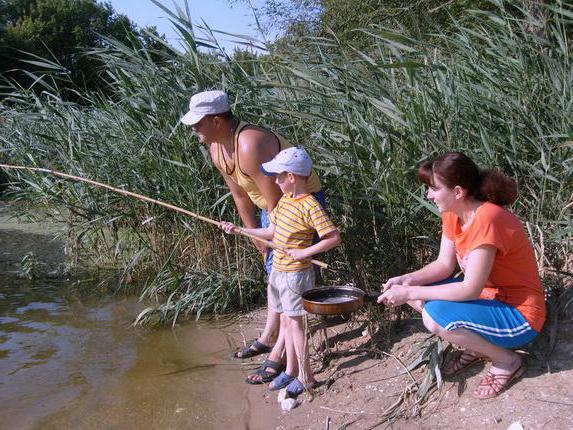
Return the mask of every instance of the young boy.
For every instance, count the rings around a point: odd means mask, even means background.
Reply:
[[[286,387],[290,396],[297,396],[316,382],[311,371],[303,322],[304,311],[301,296],[315,285],[314,270],[310,261],[313,255],[324,252],[340,244],[340,235],[315,197],[308,192],[307,181],[312,169],[312,161],[303,148],[290,147],[280,152],[270,161],[261,165],[261,169],[265,174],[276,176],[275,182],[280,188],[283,195],[270,215],[271,225],[266,228],[242,228],[241,230],[267,240],[272,240],[277,247],[274,252],[273,265],[269,280],[270,289],[269,304],[274,312],[280,313],[281,325],[280,330],[285,330],[285,337],[287,360],[286,370],[273,379],[269,386],[272,391]],[[227,233],[237,233],[239,228],[230,223],[224,222],[221,227]],[[313,244],[313,237],[316,232],[321,240]]]

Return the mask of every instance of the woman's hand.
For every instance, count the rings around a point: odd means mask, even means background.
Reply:
[[[223,221],[219,224],[219,228],[229,234],[238,234],[238,228],[232,223]]]
[[[385,283],[382,284],[382,288],[381,291],[383,292],[395,285],[412,285],[412,279],[410,275],[409,274],[405,274],[388,279]]]
[[[377,302],[381,304],[384,304],[390,307],[394,307],[399,306],[411,300],[409,296],[410,291],[407,285],[399,284],[394,284],[389,287],[378,297]]]

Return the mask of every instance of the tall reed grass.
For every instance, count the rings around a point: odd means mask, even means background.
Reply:
[[[90,53],[104,60],[113,98],[91,93],[82,94],[82,105],[61,100],[60,89],[68,84],[64,70],[46,61],[46,74],[38,75],[33,89],[7,84],[1,108],[0,139],[3,147],[0,158],[11,163],[47,167],[109,183],[216,218],[237,220],[232,200],[191,131],[178,123],[191,93],[214,88],[225,89],[234,101],[233,108],[240,118],[268,126],[309,149],[319,171],[335,219],[343,232],[343,247],[327,257],[336,270],[325,274],[328,282],[354,281],[358,286],[376,289],[384,278],[420,264],[434,254],[440,229],[435,209],[424,199],[424,189],[414,181],[417,162],[447,150],[463,150],[483,165],[498,167],[518,180],[521,194],[512,208],[528,227],[550,295],[571,285],[573,237],[571,209],[573,205],[573,67],[571,41],[573,13],[567,6],[544,7],[543,21],[523,10],[521,19],[506,10],[510,2],[493,1],[493,10],[472,12],[474,18],[445,33],[438,29],[428,43],[382,28],[356,29],[369,37],[366,49],[342,43],[334,37],[309,39],[303,52],[293,47],[288,57],[273,54],[272,46],[265,55],[230,55],[216,49],[207,55],[199,51],[200,46],[218,47],[212,31],[206,41],[197,38],[186,10],[170,12],[186,44],[187,53],[171,49],[154,54],[110,40],[110,48]],[[122,267],[124,284],[135,278],[144,280],[140,296],[156,299],[162,320],[173,321],[181,314],[225,310],[255,304],[264,291],[258,255],[245,239],[225,237],[210,226],[144,203],[49,177],[20,173],[11,187],[17,197],[47,207],[70,224],[70,242],[98,265]]]

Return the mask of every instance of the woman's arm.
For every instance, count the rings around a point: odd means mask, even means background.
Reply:
[[[442,280],[452,275],[456,264],[455,247],[453,242],[442,234],[439,254],[436,260],[428,264],[417,271],[391,278],[387,282],[383,284],[383,290],[386,290],[394,285],[425,285]]]
[[[434,300],[465,301],[478,299],[484,287],[492,268],[496,253],[496,248],[491,245],[483,245],[473,250],[469,253],[463,281],[441,285],[431,286],[400,286],[394,285],[387,290],[379,297],[378,302],[388,304],[392,306],[397,306],[412,300]]]

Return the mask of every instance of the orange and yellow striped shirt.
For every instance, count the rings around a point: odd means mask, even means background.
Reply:
[[[315,230],[320,238],[332,232],[337,230],[316,198],[311,194],[305,194],[294,198],[284,195],[270,214],[270,220],[275,227],[273,242],[281,247],[301,249],[311,246]],[[273,270],[285,272],[301,271],[311,266],[310,259],[295,261],[288,254],[276,248],[273,258]]]

